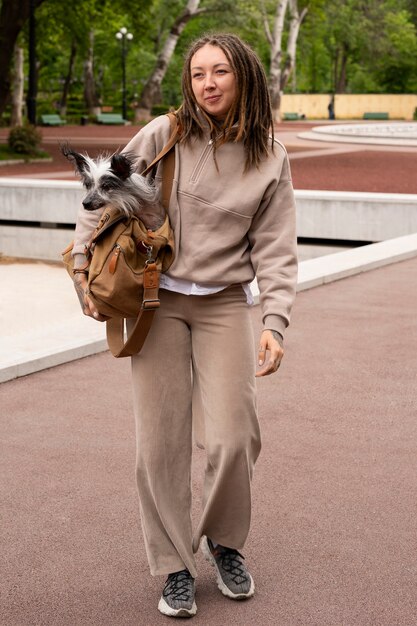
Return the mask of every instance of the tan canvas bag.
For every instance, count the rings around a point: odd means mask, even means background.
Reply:
[[[130,356],[140,351],[150,329],[154,315],[160,304],[158,294],[160,273],[167,270],[174,260],[174,238],[167,214],[164,224],[156,232],[148,231],[140,220],[134,216],[128,218],[112,207],[108,206],[104,210],[101,218],[94,232],[88,247],[91,254],[88,277],[88,294],[101,315],[109,317],[106,323],[107,339],[110,350],[115,357]],[[174,147],[178,139],[178,133],[175,115],[170,113],[171,135],[167,144],[142,174],[147,174],[163,158],[162,199],[163,205],[167,209],[171,192],[175,162]],[[73,280],[72,243],[63,253],[63,260],[68,272]],[[135,325],[126,342],[124,340],[124,319],[136,319]]]

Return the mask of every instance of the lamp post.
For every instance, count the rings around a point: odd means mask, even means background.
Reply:
[[[122,59],[122,114],[124,119],[127,119],[126,90],[126,67],[127,45],[127,41],[131,41],[133,39],[133,35],[123,26],[115,35],[118,40],[121,41]]]

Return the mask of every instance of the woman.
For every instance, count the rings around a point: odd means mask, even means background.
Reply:
[[[297,265],[294,198],[286,149],[269,135],[273,128],[266,78],[261,63],[252,50],[236,36],[222,34],[201,39],[193,44],[185,61],[182,83],[184,101],[177,114],[182,133],[176,148],[176,164],[169,213],[176,240],[176,259],[166,275],[161,276],[160,307],[141,353],[132,357],[133,387],[137,437],[137,477],[143,533],[152,575],[168,575],[158,607],[162,613],[176,617],[195,615],[197,607],[194,600],[196,569],[194,555],[199,546],[216,569],[218,585],[223,594],[234,599],[248,598],[254,594],[254,583],[240,553],[248,536],[251,509],[250,484],[254,465],[261,448],[255,396],[255,351],[248,305],[251,301],[249,284],[257,275],[263,324],[258,353],[258,377],[276,373],[283,356],[282,340],[295,294]],[[207,456],[202,516],[193,534],[190,517],[191,497],[190,479],[193,399],[199,402]],[[125,150],[137,155],[136,170],[141,172],[169,140],[170,128],[167,116],[154,119],[130,141]],[[75,264],[81,268],[85,262],[82,252],[97,218],[82,210],[77,225]],[[86,295],[84,313],[101,318]],[[83,273],[74,275],[80,287],[86,286]],[[155,181],[162,180],[159,169]]]

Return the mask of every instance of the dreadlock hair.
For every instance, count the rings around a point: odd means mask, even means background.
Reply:
[[[252,166],[258,167],[262,158],[268,154],[268,144],[271,139],[272,149],[274,143],[272,111],[266,76],[261,61],[252,49],[234,34],[215,34],[201,37],[193,43],[186,54],[182,77],[183,102],[177,113],[178,119],[181,129],[181,141],[186,142],[194,135],[203,136],[204,120],[208,123],[214,147],[214,159],[216,148],[228,141],[243,141],[246,157],[245,172]],[[236,78],[238,94],[224,121],[220,123],[203,110],[199,109],[192,89],[191,68],[191,60],[198,50],[207,44],[219,47],[225,54],[231,66]]]

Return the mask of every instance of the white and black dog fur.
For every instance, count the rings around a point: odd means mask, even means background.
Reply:
[[[159,200],[159,193],[155,186],[151,185],[144,176],[137,174],[134,170],[134,156],[126,153],[115,153],[111,155],[100,155],[95,160],[84,154],[74,151],[67,143],[61,146],[62,154],[74,164],[77,172],[80,176],[87,193],[82,203],[86,210],[97,210],[106,206],[110,205],[118,209],[127,216],[135,215],[141,219],[147,228],[153,229],[157,228],[164,222],[165,212]]]

